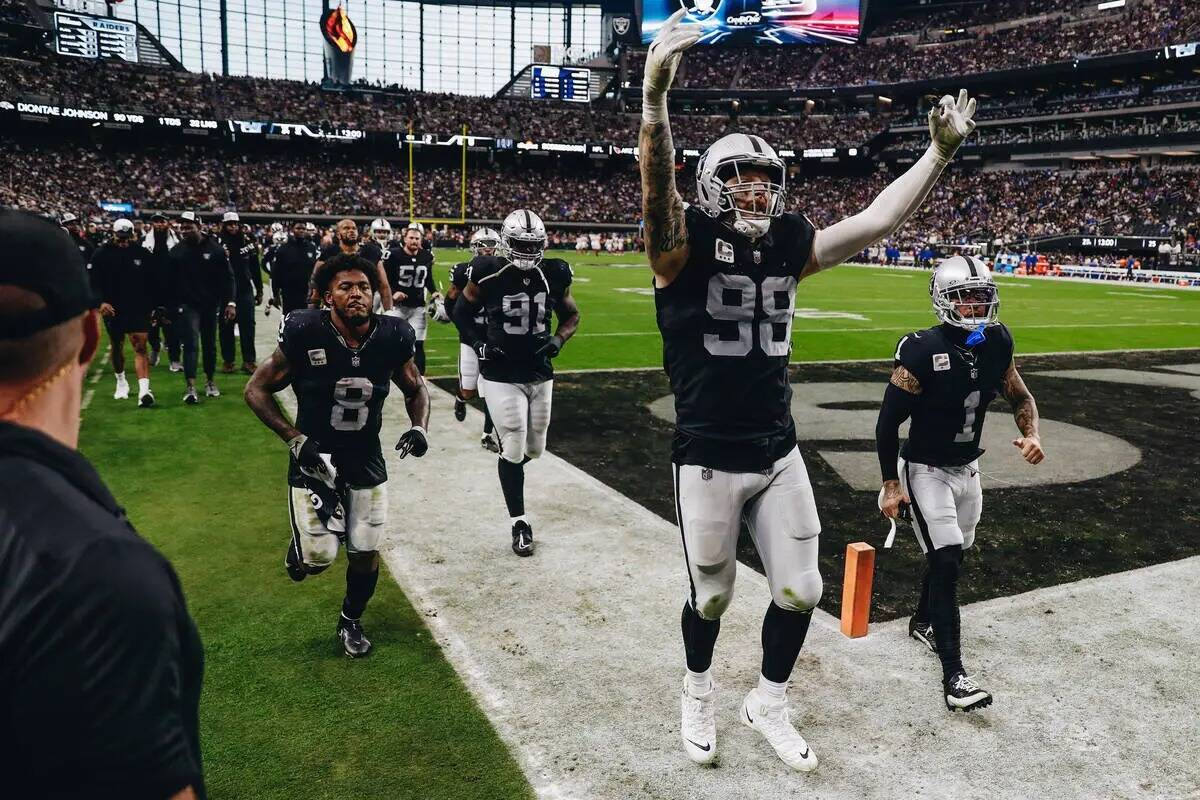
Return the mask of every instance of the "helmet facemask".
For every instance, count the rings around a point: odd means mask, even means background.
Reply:
[[[941,322],[966,330],[973,331],[981,326],[994,323],[998,319],[1000,303],[996,286],[988,278],[976,278],[939,290],[935,289],[931,284],[931,292],[935,313]],[[959,309],[960,306],[969,306],[973,316],[964,316]]]
[[[546,237],[530,233],[522,235],[510,235],[504,238],[502,246],[505,257],[515,266],[524,270],[535,269],[541,264],[546,246]]]
[[[784,176],[778,165],[747,158],[737,158],[718,165],[715,171],[716,177],[722,184],[718,200],[718,211],[734,231],[753,240],[760,238],[768,232],[772,219],[780,216],[784,209]],[[768,180],[764,181],[753,175],[745,175],[751,168],[769,174]]]
[[[490,255],[495,253],[502,246],[499,237],[491,231],[481,231],[473,236],[469,244],[469,249],[473,256]],[[484,254],[485,250],[492,252]]]

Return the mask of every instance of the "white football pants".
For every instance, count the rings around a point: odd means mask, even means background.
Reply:
[[[353,553],[369,552],[377,550],[385,525],[388,508],[387,483],[363,489],[347,489],[342,498],[346,517],[346,551]],[[292,545],[300,554],[305,565],[312,567],[326,567],[336,559],[339,543],[338,535],[328,530],[318,516],[310,501],[309,492],[304,488],[289,487],[289,513],[292,529]]]
[[[500,441],[500,457],[513,463],[522,464],[526,458],[535,459],[544,453],[551,414],[553,380],[536,383],[506,383],[486,380],[486,403]]]
[[[912,524],[921,548],[925,552],[959,544],[964,550],[972,546],[982,510],[982,495],[977,461],[961,467],[941,467],[910,462],[900,459],[898,465],[901,487],[911,500],[912,510]]]

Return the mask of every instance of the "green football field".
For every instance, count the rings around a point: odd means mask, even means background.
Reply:
[[[1002,318],[1014,332],[1018,353],[1189,347],[1200,346],[1200,291],[1167,289],[1134,284],[999,277]],[[841,266],[805,280],[797,289],[793,360],[889,359],[903,333],[935,324],[928,294],[928,272]],[[573,252],[566,255],[575,270],[574,291],[584,318],[579,332],[555,364],[560,369],[640,368],[661,366],[661,343],[656,329],[649,269],[641,253],[575,259]],[[458,343],[452,325],[430,325],[427,372],[432,376],[456,375]],[[444,285],[450,264],[467,257],[466,252],[438,251],[437,277]]]
[[[532,792],[516,763],[442,655],[418,613],[386,574],[367,613],[368,632],[382,645],[363,663],[343,658],[332,636],[344,585],[340,560],[327,574],[296,586],[285,578],[281,563],[288,536],[284,488],[287,451],[251,414],[240,398],[244,375],[218,376],[224,397],[190,408],[181,403],[182,377],[167,373],[165,361],[152,373],[159,404],[149,411],[111,400],[111,370],[103,363],[93,399],[84,413],[81,449],[96,465],[140,531],[169,557],[178,571],[206,647],[206,671],[201,713],[206,772],[212,798],[421,798],[425,800],[530,797]],[[1019,353],[1200,346],[1200,292],[1019,278],[1001,279],[1002,317],[1014,330]],[[887,359],[905,331],[932,325],[925,273],[844,267],[824,273],[800,284],[793,337],[796,360]],[[557,364],[563,369],[655,367],[661,363],[648,270],[639,254],[573,260],[583,324]],[[455,374],[458,344],[452,326],[430,324],[429,375]],[[437,276],[444,282],[448,267],[466,254],[439,250]]]

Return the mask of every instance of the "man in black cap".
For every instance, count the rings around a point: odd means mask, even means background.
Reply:
[[[218,314],[231,321],[237,317],[234,299],[234,277],[224,250],[221,245],[201,231],[199,218],[193,211],[185,211],[180,215],[179,226],[181,242],[169,252],[173,270],[172,283],[177,307],[184,358],[184,372],[187,385],[184,402],[193,405],[199,402],[196,386],[198,344],[203,347],[203,365],[207,380],[205,392],[207,397],[219,397],[220,393],[214,382],[216,363],[216,330]]]
[[[255,330],[255,308],[262,303],[263,290],[259,249],[256,240],[245,232],[237,212],[231,211],[223,214],[221,230],[219,237],[228,257],[235,281],[236,326],[239,334],[242,357],[242,371],[251,375],[257,366],[254,340]],[[220,326],[220,340],[223,362],[223,373],[234,373],[235,349],[235,322],[224,319]]]
[[[169,225],[169,221],[165,214],[159,212],[152,215],[150,227],[141,244],[151,255],[151,266],[159,284],[166,287],[169,283],[170,269],[169,252],[179,241],[178,237]],[[157,365],[161,349],[164,343],[168,351],[170,372],[182,372],[181,349],[179,340],[173,321],[166,312],[155,315],[147,338],[151,348],[150,363],[152,367]]]
[[[135,369],[138,380],[138,406],[146,409],[155,403],[150,387],[150,366],[147,348],[148,331],[151,327],[151,319],[163,293],[156,281],[150,255],[137,241],[135,228],[129,219],[120,218],[113,223],[111,240],[97,249],[92,259],[92,284],[99,295],[101,312],[108,332],[111,346],[111,357],[116,380],[115,400],[129,399],[129,386],[125,372],[125,336],[129,337],[135,353]]]
[[[197,723],[204,654],[177,578],[167,561],[138,535],[91,465],[76,452],[84,377],[100,343],[100,318],[80,254],[72,240],[52,223],[23,212],[0,210],[0,379],[0,487],[0,536],[0,770],[5,798],[144,798],[190,800],[205,797]]]

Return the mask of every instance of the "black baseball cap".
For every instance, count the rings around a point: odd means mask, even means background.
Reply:
[[[50,328],[98,306],[98,300],[91,286],[84,261],[76,245],[61,227],[34,214],[22,211],[0,209],[0,287],[12,286],[35,293],[45,301],[45,307],[25,314],[0,314],[0,339],[21,339]]]
[[[160,221],[168,221],[168,217],[161,212],[155,212],[150,218],[151,222]]]

